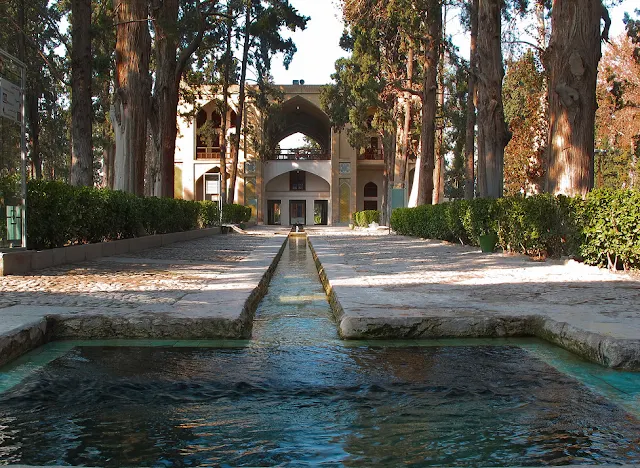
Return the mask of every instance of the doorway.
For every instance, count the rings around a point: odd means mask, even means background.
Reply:
[[[314,200],[314,225],[328,225],[328,200]]]
[[[281,225],[281,200],[268,200],[268,204],[267,223],[269,225]]]
[[[305,225],[306,219],[306,202],[303,200],[290,200],[289,204],[290,222],[291,225]]]

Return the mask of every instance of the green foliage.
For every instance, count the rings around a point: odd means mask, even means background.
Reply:
[[[477,199],[469,201],[462,200],[436,205],[426,205],[415,208],[407,208],[394,210],[391,221],[392,229],[401,234],[458,242],[465,244],[478,245],[480,235],[488,234],[493,232],[499,235],[500,243],[505,250],[533,255],[547,255],[556,256],[577,254],[582,237],[580,220],[581,200],[544,194],[527,198],[521,197],[510,197],[499,199]]]
[[[638,18],[633,18],[627,13],[625,13],[623,22],[624,21],[628,35],[636,46],[634,53],[634,56],[637,61],[640,62],[640,9],[635,9],[635,14]]]
[[[220,212],[218,204],[209,200],[205,200],[200,202],[201,207],[200,216],[200,225],[206,228],[215,226],[219,225],[220,221]]]
[[[368,227],[372,222],[379,223],[380,221],[381,215],[380,211],[376,210],[366,210],[353,213],[353,221],[354,225],[362,227]]]
[[[251,215],[251,207],[249,207],[237,204],[228,204],[223,206],[223,210],[222,217],[224,223],[229,223],[238,224],[250,221]]]
[[[200,202],[175,199],[150,197],[146,198],[136,196],[125,192],[85,187],[75,187],[56,181],[31,180],[28,184],[27,207],[27,232],[29,248],[41,249],[61,247],[67,245],[97,242],[143,236],[150,234],[162,234],[218,225],[219,213],[216,203],[208,201]]]
[[[581,215],[583,225],[584,241],[581,246],[580,251],[584,258],[586,263],[602,266],[606,265],[615,268],[636,269],[640,268],[640,192],[629,190],[595,190],[589,194],[584,203]]]
[[[561,196],[555,197],[549,194],[543,194],[526,198],[517,196],[505,198],[499,200],[500,211],[499,216],[499,233],[502,245],[508,250],[533,255],[543,255],[558,256],[577,253],[580,242],[580,227],[577,220],[581,201]]]
[[[506,195],[515,195],[536,193],[541,185],[544,172],[544,156],[547,131],[546,106],[546,92],[545,77],[542,65],[532,51],[528,51],[516,60],[508,61],[503,87],[503,95],[505,118],[512,136],[505,149],[504,162],[504,189]]]
[[[486,198],[478,198],[468,203],[467,208],[462,214],[462,223],[469,238],[477,246],[477,239],[482,235],[498,232],[498,203],[496,199]]]

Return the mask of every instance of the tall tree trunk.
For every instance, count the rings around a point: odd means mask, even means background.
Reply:
[[[575,195],[586,195],[593,186],[594,136],[596,101],[596,83],[598,63],[601,57],[601,39],[608,39],[608,32],[610,21],[607,10],[600,0],[555,0],[552,12],[552,33],[548,50],[549,90],[549,109],[550,121],[548,151],[548,166],[546,182],[547,191],[556,194]],[[605,29],[601,34],[600,27],[600,19],[605,18]]]
[[[420,185],[422,164],[421,163],[421,148],[419,149],[415,167],[411,192],[409,196],[408,207],[416,207],[418,204],[418,194]]]
[[[229,110],[229,90],[231,75],[231,66],[233,62],[232,48],[233,22],[233,12],[229,3],[227,12],[228,18],[227,22],[226,41],[226,53],[224,69],[223,84],[223,93],[222,125],[220,164],[220,195],[223,204],[227,204],[227,152],[228,146]],[[238,126],[235,130],[238,131]]]
[[[114,165],[116,149],[115,148],[115,143],[108,141],[106,134],[105,136],[105,141],[103,144],[103,162],[105,179],[104,180],[104,186],[107,188],[113,189],[114,185]]]
[[[40,156],[39,140],[40,120],[38,109],[38,102],[39,90],[31,88],[26,90],[26,101],[25,118],[29,127],[30,145],[30,158],[33,166],[36,179],[42,179],[42,164]],[[28,62],[26,55],[27,54],[26,45],[26,19],[25,0],[19,0],[18,5],[18,22],[20,26],[20,30],[18,34],[18,58],[24,63]]]
[[[114,0],[114,7],[116,14],[116,51],[115,58],[116,64],[114,100],[112,104],[112,120],[116,143],[115,174],[114,188],[140,195],[144,194],[145,154],[147,143],[147,122],[150,99],[151,83],[149,72],[149,63],[151,50],[151,40],[147,23],[148,9],[146,2],[137,0]]]
[[[407,168],[409,152],[409,147],[411,139],[412,103],[413,95],[407,91],[404,95],[404,120],[401,129],[399,133],[401,137],[399,147],[399,151],[396,151],[396,157],[394,167],[394,186],[401,189],[405,188]],[[411,89],[413,80],[414,58],[414,52],[413,47],[409,47],[407,55],[407,88]]]
[[[636,189],[638,186],[637,178],[638,176],[638,161],[640,154],[640,135],[635,135],[634,140],[632,151],[632,155],[629,173],[629,189]]]
[[[241,70],[240,85],[237,116],[236,121],[236,132],[233,141],[231,166],[230,171],[229,196],[232,203],[235,201],[235,192],[238,169],[238,162],[244,110],[245,106],[246,76],[248,64],[248,57],[251,40],[249,30],[251,22],[251,16],[252,0],[248,0],[246,6],[245,33],[243,51],[243,56]]]
[[[382,185],[381,203],[380,207],[381,215],[381,223],[388,226],[391,201],[389,197],[391,176],[393,172],[393,156],[396,149],[394,143],[396,140],[396,135],[386,132],[380,132],[380,139],[382,143],[382,147],[384,162]]]
[[[501,14],[502,0],[480,0],[478,14],[479,18],[478,39],[478,120],[480,130],[479,135],[479,159],[483,159],[486,173],[486,192],[480,192],[480,195],[496,198],[501,197],[503,193],[503,179],[504,149],[510,139],[509,132],[504,119],[504,113],[502,97],[502,83],[504,76],[504,71],[501,46]]]
[[[477,191],[476,196],[481,198],[488,197],[485,153],[483,149],[485,140],[485,128],[481,125],[479,125],[477,135]]]
[[[26,100],[26,117],[29,125],[30,147],[30,158],[33,166],[36,179],[42,179],[42,163],[39,140],[40,126],[40,115],[38,111],[38,97],[41,93],[37,88],[27,95]]]
[[[423,85],[422,125],[421,134],[421,162],[420,181],[417,198],[417,205],[432,203],[433,191],[433,179],[435,151],[435,124],[437,105],[437,76],[442,20],[442,14],[440,2],[433,2],[428,13],[429,28],[426,47],[425,68],[426,70]]]
[[[172,175],[174,169],[173,154],[169,154],[173,146],[175,152],[176,122],[169,113],[176,113],[178,101],[178,91],[175,86],[176,64],[178,41],[177,25],[179,4],[179,0],[153,0],[151,5],[154,21],[154,34],[153,52],[155,59],[155,76],[149,120],[151,139],[151,149],[147,163],[149,176],[152,178],[146,182],[152,186],[151,193],[156,196],[173,198],[174,183]],[[173,134],[173,143],[170,141]]]
[[[91,23],[91,0],[71,0],[72,18],[71,82],[72,151],[70,181],[72,185],[81,186],[93,186],[93,181],[92,110],[92,96],[91,92],[92,70],[91,37],[90,29]]]
[[[441,117],[439,125],[437,127],[437,134],[436,139],[437,141],[434,174],[434,179],[433,204],[441,204],[444,200],[445,170],[444,147],[444,128],[445,124],[444,109],[445,98],[444,79],[445,64],[446,59],[445,48],[443,44],[441,44],[439,55],[438,88],[438,111]],[[443,23],[441,37],[444,43],[446,36],[447,5],[443,3]]]
[[[466,113],[467,119],[466,125],[465,146],[465,199],[470,200],[474,198],[475,173],[475,164],[474,160],[475,152],[476,101],[477,97],[477,90],[476,86],[477,78],[477,46],[478,24],[478,0],[471,0],[469,3],[469,11],[471,27],[469,72],[468,79],[468,93]]]
[[[187,62],[190,57],[200,45],[204,31],[204,24],[201,17],[197,35],[187,47],[178,55],[179,36],[178,27],[179,0],[153,0],[152,6],[155,19],[154,55],[156,60],[156,70],[151,111],[149,119],[152,139],[152,170],[154,190],[154,195],[170,198],[174,198],[175,176],[174,160],[177,131],[177,111],[179,99],[179,86]],[[199,3],[196,2],[195,8],[199,13]]]

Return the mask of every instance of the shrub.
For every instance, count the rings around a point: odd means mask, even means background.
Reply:
[[[123,192],[85,187],[75,187],[56,181],[31,180],[28,184],[27,207],[27,231],[29,247],[39,249],[53,248],[73,244],[79,244],[143,236],[149,234],[161,234],[189,230],[201,227],[209,227],[219,224],[219,212],[216,203],[152,197],[146,198]]]
[[[480,235],[498,232],[498,203],[496,199],[484,198],[478,198],[467,204],[466,209],[462,214],[463,216],[462,223],[469,241],[474,245],[478,245],[478,240]]]
[[[222,215],[224,223],[229,223],[238,224],[246,222],[250,220],[251,216],[251,208],[249,207],[237,204],[227,204],[223,206],[223,211]]]
[[[353,215],[353,224],[357,226],[364,227],[368,227],[372,222],[379,223],[381,214],[378,210],[365,210],[363,211],[355,212]]]
[[[582,200],[545,194],[527,198],[521,197],[513,197],[498,199],[477,199],[469,201],[460,200],[438,205],[425,205],[413,208],[396,209],[392,214],[391,227],[400,234],[478,245],[480,235],[497,231],[501,244],[505,250],[529,254],[540,254],[545,253],[555,256],[576,254],[582,239],[580,217]]]
[[[220,224],[220,211],[217,203],[215,203],[209,200],[205,200],[200,202],[200,208],[199,222],[202,227],[209,227],[216,226]]]
[[[583,206],[583,210],[580,215],[583,226],[583,241],[580,247],[580,251],[586,263],[615,268],[636,269],[640,268],[640,192],[629,190],[595,190],[588,195]]]

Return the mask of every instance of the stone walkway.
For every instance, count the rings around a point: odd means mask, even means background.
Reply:
[[[255,229],[248,235],[237,234],[217,235],[116,257],[105,257],[92,261],[41,270],[28,275],[0,277],[0,363],[7,361],[24,350],[50,338],[179,338],[188,339],[243,338],[250,336],[252,311],[266,288],[267,274],[284,241],[284,236],[276,236],[273,229]]]
[[[343,338],[405,338],[539,336],[606,366],[640,370],[640,280],[576,263],[559,261],[533,262],[526,257],[500,254],[487,255],[474,248],[392,235],[383,230],[373,231],[326,227],[308,229],[339,323],[339,332]],[[186,339],[245,338],[250,336],[252,311],[263,294],[288,228],[255,227],[249,234],[218,235],[117,257],[111,257],[39,271],[29,275],[0,277],[0,365],[26,351],[52,338],[165,338]]]
[[[310,238],[332,289],[340,317],[340,333],[345,338],[425,338],[474,336],[483,337],[537,335],[604,365],[640,369],[640,281],[624,274],[617,274],[571,261],[550,260],[546,262],[534,262],[525,256],[501,254],[483,254],[476,248],[386,234],[385,231],[347,231],[331,228],[309,230]]]

